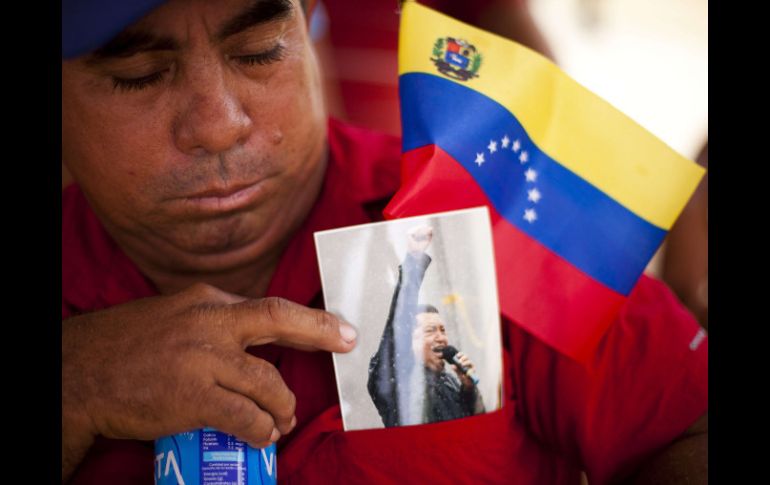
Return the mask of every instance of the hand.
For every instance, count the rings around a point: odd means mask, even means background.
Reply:
[[[408,249],[409,253],[416,255],[424,252],[432,241],[433,233],[432,227],[426,225],[413,228],[408,233]]]
[[[81,459],[97,434],[112,438],[150,439],[208,426],[233,435],[255,447],[263,447],[291,430],[295,424],[295,397],[274,366],[245,352],[245,347],[273,343],[307,350],[320,349],[336,352],[348,352],[355,346],[355,332],[351,326],[331,314],[275,298],[248,300],[200,283],[178,294],[139,300],[105,310],[71,318],[62,322],[62,362],[63,476],[68,475]]]
[[[457,375],[460,380],[463,387],[467,389],[473,388],[474,384],[471,378],[465,373],[456,365],[452,364],[451,366]],[[458,352],[455,357],[456,361],[457,359],[463,367],[468,370],[468,373],[473,374],[475,371],[475,367],[473,363],[466,354],[462,352]]]

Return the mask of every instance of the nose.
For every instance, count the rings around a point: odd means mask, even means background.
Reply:
[[[181,98],[182,108],[174,126],[175,142],[180,151],[192,155],[206,155],[224,152],[236,145],[245,142],[253,126],[252,121],[233,88],[228,86],[222,72],[215,70],[204,75],[197,76],[189,83],[194,86]]]

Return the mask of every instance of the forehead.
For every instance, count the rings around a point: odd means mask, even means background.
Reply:
[[[426,313],[421,313],[416,316],[417,322],[421,325],[419,326],[443,325],[443,321],[438,313],[434,313],[424,312]]]

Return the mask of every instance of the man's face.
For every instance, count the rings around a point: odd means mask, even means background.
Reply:
[[[125,31],[96,54],[62,62],[62,158],[107,228],[123,244],[155,256],[154,264],[181,271],[218,271],[236,267],[280,245],[302,220],[314,201],[324,173],[325,121],[316,61],[307,35],[304,16],[296,0],[171,0]]]
[[[416,316],[417,325],[414,330],[412,344],[414,352],[418,359],[422,359],[426,367],[438,372],[444,369],[444,361],[442,355],[442,351],[448,344],[445,327],[438,313],[421,313]]]

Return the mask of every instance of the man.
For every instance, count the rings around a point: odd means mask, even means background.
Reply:
[[[330,354],[308,350],[347,352],[356,344],[354,327],[323,311],[312,235],[315,231],[373,221],[398,185],[398,141],[324,120],[315,59],[308,38],[305,21],[313,2],[303,7],[293,0],[188,0],[63,3],[62,156],[76,183],[62,193],[62,478],[75,483],[152,483],[153,455],[151,439],[209,425],[258,446],[278,440],[278,477],[295,483],[452,480],[462,482],[576,483],[583,468],[593,485],[622,480],[638,473],[655,483],[681,483],[683,476],[703,481],[707,436],[707,340],[692,338],[699,327],[660,283],[643,278],[587,367],[561,356],[507,320],[503,321],[505,400],[503,411],[423,426],[343,433]]]
[[[386,324],[377,352],[372,358],[369,366],[368,391],[386,427],[410,424],[423,424],[465,417],[484,412],[483,402],[477,388],[468,373],[476,369],[466,354],[458,352],[455,357],[466,371],[462,371],[457,365],[452,365],[456,378],[445,372],[444,350],[449,345],[444,324],[436,308],[431,305],[417,305],[419,292],[426,270],[432,259],[425,252],[433,237],[432,228],[426,226],[413,229],[408,235],[408,250],[403,263],[399,268],[399,276]]]

